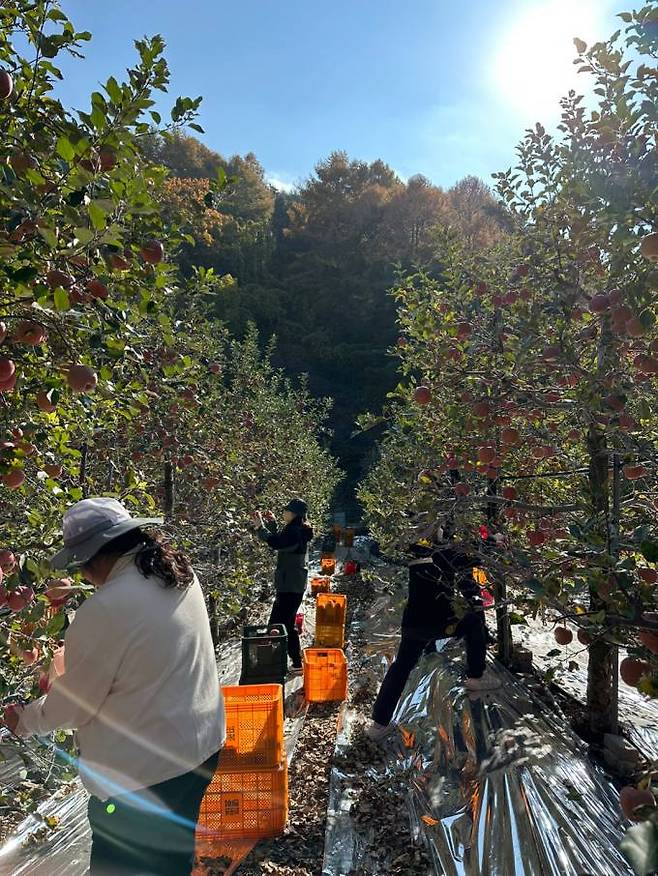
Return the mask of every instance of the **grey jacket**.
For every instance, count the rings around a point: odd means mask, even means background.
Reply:
[[[277,592],[290,592],[303,593],[306,589],[308,573],[308,545],[313,537],[313,531],[309,525],[298,518],[285,526],[280,532],[275,521],[269,521],[262,527],[256,530],[258,537],[269,545],[272,550],[277,550],[277,563],[275,575],[275,587]]]

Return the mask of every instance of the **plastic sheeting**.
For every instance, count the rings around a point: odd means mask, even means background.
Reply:
[[[37,812],[24,820],[0,848],[0,876],[83,876],[87,873],[91,838],[87,817],[88,795],[78,781],[65,787],[39,805]],[[53,750],[45,741],[29,740],[21,744],[0,731],[0,752],[7,760],[0,759],[0,789],[6,790],[16,784],[22,767],[29,761],[42,763],[49,758],[53,760]],[[303,695],[303,681],[300,677],[287,680],[285,691],[285,743],[288,760],[292,759],[297,741],[302,728],[307,708]],[[238,638],[221,646],[221,659],[218,665],[218,676],[222,685],[238,684],[241,668],[241,642]],[[309,596],[305,602],[305,633],[312,638],[314,627],[313,604]]]
[[[589,761],[584,744],[573,735],[564,716],[535,699],[525,686],[496,662],[489,668],[501,678],[502,688],[487,694],[467,694],[463,686],[464,658],[460,644],[447,639],[438,654],[424,657],[410,678],[393,720],[402,728],[385,745],[386,758],[366,768],[371,778],[383,784],[396,776],[406,788],[411,834],[417,842],[426,842],[435,872],[444,876],[623,876],[633,871],[618,850],[624,827],[619,811],[617,793],[605,774]],[[368,859],[368,838],[350,816],[354,788],[359,778],[334,765],[332,772],[323,876],[382,873],[382,864]],[[365,634],[372,654],[358,670],[381,677],[397,638],[392,635],[398,615],[399,594],[378,599],[350,636]],[[338,756],[348,747],[355,714],[347,711],[337,742]]]

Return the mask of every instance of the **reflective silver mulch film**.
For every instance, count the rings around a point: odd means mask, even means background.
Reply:
[[[502,681],[501,689],[487,694],[467,694],[462,683],[464,660],[460,643],[447,641],[439,654],[424,657],[410,678],[394,718],[400,729],[385,746],[385,758],[366,767],[366,774],[385,787],[395,775],[406,787],[407,811],[412,837],[428,847],[435,873],[444,876],[622,876],[633,872],[617,848],[624,832],[616,791],[603,772],[589,761],[584,744],[571,733],[566,718],[535,698],[528,687],[495,662],[489,667]],[[350,815],[355,784],[363,777],[345,770],[342,756],[349,745],[355,712],[348,709],[337,742],[338,767],[333,766],[323,874],[330,876],[382,873],[381,860],[370,860],[367,829]],[[396,642],[394,633],[399,596],[379,598],[357,626],[368,641],[370,653],[358,670],[380,677]],[[383,794],[382,810],[388,805]]]

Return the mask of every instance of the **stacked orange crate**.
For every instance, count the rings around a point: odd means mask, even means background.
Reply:
[[[202,802],[197,831],[197,856],[202,857],[222,857],[237,841],[272,837],[281,833],[287,821],[288,803],[288,786],[287,763],[283,741],[283,703],[282,686],[277,684],[226,686],[223,690],[226,712],[227,740],[221,753],[217,770]]]

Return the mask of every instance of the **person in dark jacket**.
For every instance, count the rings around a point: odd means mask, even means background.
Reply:
[[[299,635],[295,627],[295,617],[306,590],[308,573],[308,546],[313,538],[313,531],[307,520],[308,509],[306,503],[300,499],[292,499],[284,510],[284,527],[279,531],[274,516],[270,513],[263,515],[259,512],[254,515],[254,523],[257,535],[278,553],[275,577],[276,594],[268,624],[280,623],[284,624],[287,632],[287,641],[288,653],[292,663],[292,674],[301,674],[303,670]]]
[[[415,544],[410,548],[409,573],[409,593],[401,624],[401,638],[396,658],[389,668],[381,686],[373,708],[373,723],[366,729],[369,737],[378,742],[389,733],[391,718],[411,672],[424,652],[433,650],[436,639],[455,636],[463,639],[466,646],[467,676],[465,686],[470,691],[492,690],[500,685],[497,679],[485,673],[485,660],[488,637],[478,587],[471,574],[476,563],[465,550],[455,547],[448,542],[440,545]],[[457,602],[462,604],[461,618],[456,611]]]

